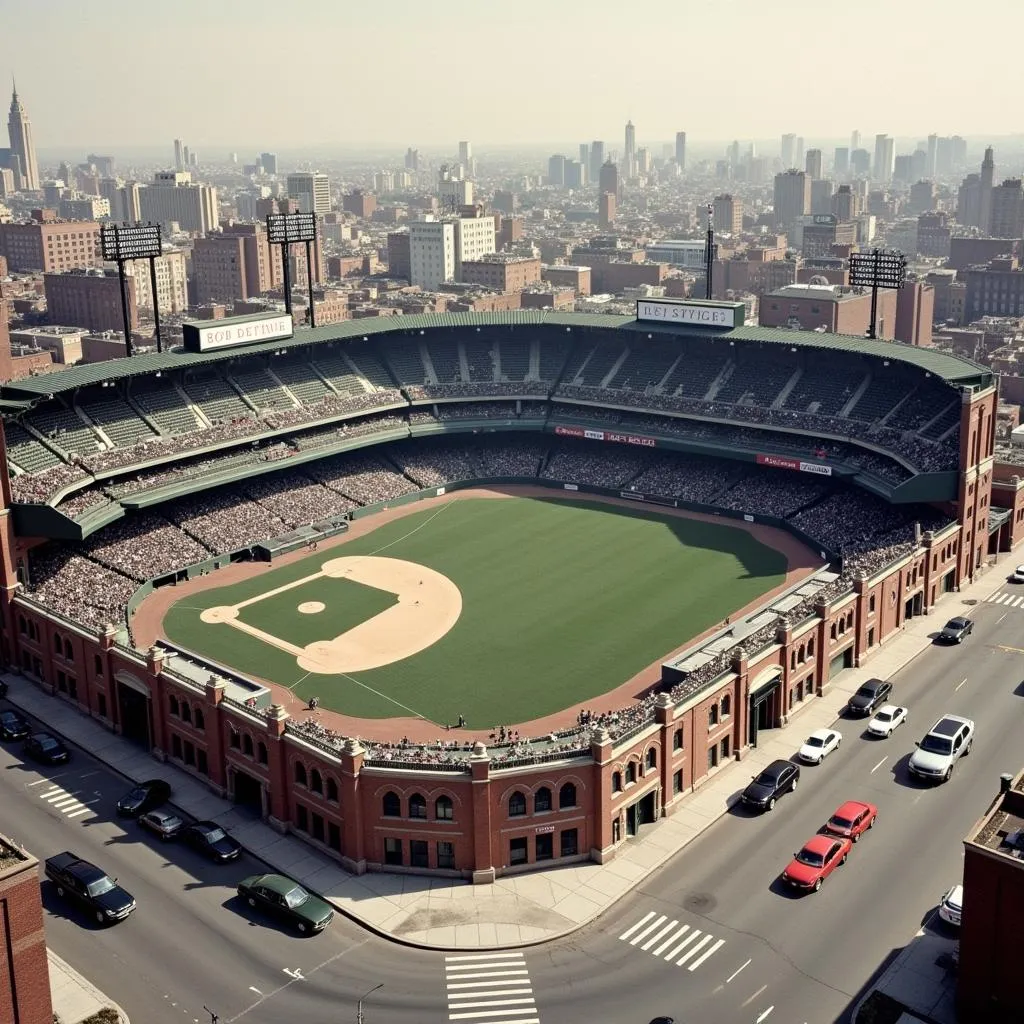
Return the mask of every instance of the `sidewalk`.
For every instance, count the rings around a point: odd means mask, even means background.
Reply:
[[[53,1011],[60,1024],[80,1024],[104,1009],[113,1009],[119,1016],[121,1024],[129,1024],[129,1019],[122,1009],[52,951],[48,949],[49,972]]]
[[[493,885],[479,886],[448,879],[378,873],[353,876],[295,836],[284,836],[209,791],[202,783],[170,764],[163,764],[59,699],[53,698],[20,677],[12,677],[8,700],[134,782],[161,776],[174,786],[173,804],[193,817],[216,820],[255,856],[329,900],[339,911],[387,938],[429,948],[454,949],[505,948],[542,942],[572,932],[594,919],[728,811],[751,775],[774,759],[789,759],[809,732],[833,725],[852,692],[869,677],[890,677],[932,644],[929,636],[948,618],[985,599],[1006,583],[998,566],[940,604],[932,615],[919,617],[877,651],[864,668],[844,671],[827,695],[804,703],[787,728],[762,734],[764,741],[740,762],[729,762],[719,770],[671,816],[645,827],[642,835],[621,845],[615,858],[602,865],[588,862],[562,868],[499,878]]]

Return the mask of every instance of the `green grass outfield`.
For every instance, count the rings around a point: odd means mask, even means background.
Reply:
[[[454,500],[388,523],[362,537],[234,585],[211,589],[179,600],[165,616],[164,628],[169,640],[238,670],[290,687],[302,700],[316,694],[324,706],[356,717],[383,718],[414,714],[443,725],[463,714],[472,728],[528,721],[593,698],[616,687],[653,662],[780,583],[786,572],[786,558],[741,529],[601,503],[528,498]],[[233,605],[313,573],[330,557],[378,554],[428,565],[457,583],[463,597],[463,613],[454,628],[437,643],[411,658],[352,676],[306,675],[291,655],[227,626],[200,622],[200,611],[214,605]],[[340,633],[389,606],[392,596],[348,580],[322,578],[241,610],[241,618],[299,646]],[[323,630],[324,616],[297,613],[299,602],[324,601],[333,628]]]

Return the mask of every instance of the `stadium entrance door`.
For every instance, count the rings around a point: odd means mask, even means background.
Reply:
[[[123,737],[143,747],[148,751],[152,748],[151,702],[148,692],[143,692],[141,684],[119,674],[116,678],[117,702],[120,733]]]
[[[657,812],[657,791],[652,791],[631,805],[626,808],[626,830],[628,836],[635,836],[642,825],[652,823],[656,820]]]
[[[233,777],[231,787],[231,791],[234,801],[238,804],[255,812],[262,817],[264,813],[264,788],[262,783],[254,777],[234,766],[231,770]]]
[[[756,748],[759,734],[762,730],[775,728],[778,722],[780,710],[779,703],[782,679],[781,670],[776,668],[765,678],[752,685],[749,698],[748,719],[748,743]]]

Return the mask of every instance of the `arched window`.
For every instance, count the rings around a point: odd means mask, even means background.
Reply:
[[[180,706],[182,721],[191,724],[192,718],[191,706],[186,702],[183,701]]]
[[[646,766],[648,770],[653,769],[657,767],[657,750],[652,747],[647,751],[646,758]]]
[[[242,736],[242,747],[243,753],[247,756],[253,756],[254,750],[252,737],[247,733]]]
[[[95,675],[101,679],[103,676],[103,661],[100,655],[94,655],[94,665]]]
[[[205,720],[203,710],[197,707],[194,712],[194,724],[196,728],[201,730],[205,728]]]
[[[241,743],[241,738],[240,733],[233,728],[229,726],[229,744],[232,749],[240,749]]]
[[[508,813],[510,817],[523,816],[526,814],[526,798],[522,792],[516,791],[510,797],[508,803]]]
[[[71,642],[65,638],[64,645],[64,650],[65,658],[70,661],[74,659],[73,648]]]
[[[617,793],[622,791],[623,787],[622,780],[622,773],[617,771],[613,773],[612,780],[612,791]]]
[[[830,634],[831,640],[835,641],[837,638],[837,623],[833,622],[830,628]]]
[[[417,793],[409,797],[409,818],[427,819],[427,813],[426,800],[422,795]]]
[[[310,774],[310,788],[312,792],[319,794],[323,794],[323,786],[321,773],[317,769],[313,769]]]
[[[443,795],[438,797],[435,803],[435,817],[439,820],[453,820],[453,803],[450,797]]]
[[[637,766],[635,761],[630,761],[626,766],[626,770],[625,775],[627,784],[635,783],[637,778]],[[715,709],[717,712],[717,707]]]
[[[559,799],[559,808],[563,809],[575,807],[577,801],[576,786],[572,783],[566,783],[560,788]]]
[[[815,642],[813,636],[808,640],[807,651],[808,657],[813,657],[814,655]]]
[[[62,644],[61,637],[55,633],[54,638],[54,653],[60,656],[62,652]]]
[[[179,703],[177,697],[173,694],[169,696],[169,706],[170,714],[177,717],[179,714]]]
[[[552,810],[552,794],[550,789],[546,786],[538,789],[534,796],[534,813],[545,812]]]
[[[728,717],[731,713],[731,694],[726,694],[722,696],[721,705],[721,714],[723,718]]]
[[[307,774],[305,766],[300,762],[296,760],[294,767],[294,777],[296,783],[305,786],[307,785]]]
[[[268,762],[268,754],[266,745],[261,741],[258,745],[258,755],[257,760],[262,764],[266,765]]]
[[[791,670],[796,668],[797,660],[797,650],[792,650],[790,658]]]
[[[332,777],[328,777],[326,784],[326,797],[329,801],[338,802],[339,798],[338,786],[336,780]]]
[[[382,805],[383,815],[386,817],[401,817],[401,802],[399,797],[394,791],[388,791],[383,798]]]

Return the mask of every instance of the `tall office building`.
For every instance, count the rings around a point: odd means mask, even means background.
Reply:
[[[844,176],[849,173],[850,165],[850,150],[846,147],[836,147],[834,151],[833,166],[833,172],[837,177]]]
[[[566,158],[562,155],[556,154],[549,157],[548,164],[548,184],[554,186],[563,186],[565,183],[565,172]]]
[[[625,126],[625,144],[623,168],[625,177],[632,178],[637,175],[635,127],[630,119]]]
[[[195,234],[204,234],[220,226],[216,187],[192,182],[190,172],[161,171],[156,173],[153,182],[139,190],[140,220],[167,226],[176,222],[181,230]]]
[[[299,212],[306,213],[324,214],[330,212],[331,206],[329,179],[325,173],[317,172],[301,172],[288,175],[286,179],[287,195],[298,203]]]
[[[796,149],[794,157],[794,167],[798,168],[805,163],[805,145],[803,136],[798,136],[796,140]]]
[[[995,238],[1020,239],[1024,234],[1024,189],[1020,178],[1004,180],[1002,184],[993,188],[990,195],[990,211],[988,235]]]
[[[278,174],[278,158],[276,153],[266,152],[260,153],[260,164],[265,174],[274,175]]]
[[[936,175],[938,162],[938,135],[933,133],[928,136],[927,143],[927,158],[925,174],[927,178],[933,179]]]
[[[716,231],[731,234],[741,234],[743,223],[743,200],[730,194],[722,194],[715,197],[713,201],[713,217]]]
[[[578,160],[566,159],[563,166],[563,183],[565,187],[574,189],[584,187],[587,183],[587,165]]]
[[[457,175],[453,175],[451,169],[446,165],[441,167],[439,171],[438,192],[442,208],[450,212],[457,211],[460,207],[473,205],[474,187],[473,182]]]
[[[794,162],[796,142],[796,135],[792,133],[782,135],[781,144],[780,157],[782,166],[784,170],[788,170],[794,166]]]
[[[686,131],[677,131],[675,138],[675,160],[681,171],[685,170],[686,156]]]
[[[12,169],[17,169],[20,174],[20,181],[15,182],[17,188],[32,191],[39,190],[41,186],[31,124],[20,101],[14,85],[8,123],[8,132],[10,143]]]
[[[797,222],[797,219],[810,211],[811,183],[805,172],[790,169],[776,175],[774,181],[774,224],[790,230]]]
[[[468,169],[472,159],[472,146],[470,141],[459,141],[459,162]]]
[[[186,169],[184,156],[183,145],[181,139],[174,139],[174,165],[176,171],[182,171]]]
[[[872,176],[875,181],[881,183],[890,183],[893,179],[895,164],[895,144],[894,140],[884,133],[876,135],[875,142],[874,158],[872,168]]]
[[[408,146],[405,157],[405,168],[410,171],[415,172],[419,170],[420,159],[418,150]]]
[[[813,180],[817,180],[822,178],[823,170],[822,150],[814,148],[807,151],[805,161],[805,170],[808,176]]]
[[[588,179],[589,179],[590,163],[590,148],[588,144],[583,143],[578,146],[579,158],[578,156],[579,162],[583,165],[586,170]]]
[[[981,167],[980,190],[980,201],[979,224],[983,232],[989,232],[992,212],[992,195],[994,183],[994,152],[992,147],[987,147],[984,154],[984,158]]]
[[[604,163],[600,169],[598,181],[599,187],[599,194],[610,194],[618,197],[619,185],[619,175],[617,167],[609,160]]]
[[[457,281],[461,279],[462,263],[479,259],[496,251],[496,238],[495,221],[492,215],[480,217],[462,217],[454,219],[455,274]]]
[[[861,134],[859,130],[853,130],[851,133],[850,149],[852,151],[860,148],[861,144]]]
[[[423,219],[409,223],[410,283],[429,291],[440,291],[445,283],[455,280],[455,227],[452,221],[440,221],[428,214]]]
[[[153,259],[157,283],[157,296],[161,314],[174,314],[186,312],[189,305],[186,258],[181,250],[170,250]],[[148,259],[125,263],[125,273],[134,279],[138,309],[153,310],[152,285]]]
[[[601,169],[605,161],[604,141],[595,140],[591,143],[590,150],[590,180],[597,182],[600,176]]]

